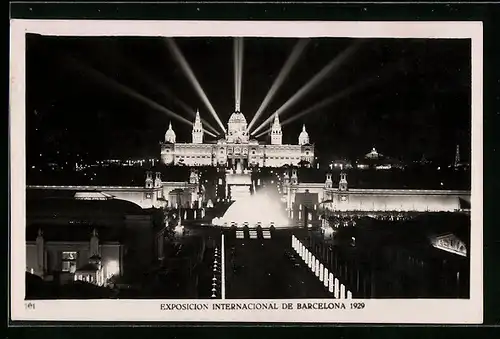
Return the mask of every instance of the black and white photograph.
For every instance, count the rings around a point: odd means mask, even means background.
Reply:
[[[147,306],[140,320],[241,321],[269,321],[382,322],[387,309],[387,321],[419,322],[433,316],[452,322],[475,318],[482,306],[482,227],[481,212],[482,172],[481,125],[481,45],[474,40],[482,30],[474,23],[429,23],[429,28],[402,23],[376,30],[391,23],[342,24],[285,23],[264,28],[265,22],[238,26],[238,21],[219,26],[205,21],[196,25],[157,22],[148,27],[114,22],[69,22],[48,24],[20,22],[18,58],[11,54],[11,79],[23,79],[12,89],[11,120],[11,148],[11,178],[19,192],[11,198],[21,217],[11,224],[12,260],[18,259],[12,274],[19,295],[24,319],[30,318],[29,308],[51,311],[78,321],[78,314],[50,303],[109,302],[118,314]],[[106,306],[93,307],[88,316],[104,314]]]

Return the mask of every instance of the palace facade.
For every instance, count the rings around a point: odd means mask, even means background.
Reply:
[[[312,165],[315,159],[314,154],[314,145],[310,143],[309,136],[304,125],[302,131],[298,137],[297,145],[287,144],[282,144],[282,128],[278,117],[276,114],[270,134],[271,135],[270,144],[263,143],[251,138],[248,133],[248,126],[245,116],[237,109],[229,118],[226,136],[212,143],[203,141],[204,134],[199,111],[197,111],[192,131],[192,143],[177,142],[171,122],[165,136],[165,140],[161,145],[161,158],[163,163],[167,165],[184,165],[192,167],[203,166],[223,166],[233,168],[240,162],[243,168],[258,167],[280,167],[286,165],[297,165],[306,162]]]

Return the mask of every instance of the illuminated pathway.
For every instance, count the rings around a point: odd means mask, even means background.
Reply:
[[[278,299],[311,298],[347,299],[398,298],[468,297],[468,279],[466,275],[469,270],[467,262],[463,257],[430,248],[426,241],[417,249],[411,240],[409,248],[406,241],[392,245],[385,242],[388,232],[387,228],[370,228],[365,225],[360,233],[342,232],[349,237],[340,236],[335,243],[326,240],[318,230],[309,230],[301,227],[276,229],[222,228],[206,225],[192,228],[192,233],[208,238],[217,239],[217,248],[224,248],[224,283],[225,299]],[[414,253],[425,253],[425,256],[416,261]],[[420,223],[413,224],[413,232],[424,225]],[[462,279],[456,283],[458,270]],[[442,259],[446,259],[447,266],[442,266]],[[295,254],[295,260],[290,259],[291,254]],[[399,252],[399,260],[393,258]],[[225,236],[222,241],[221,231]],[[350,236],[357,233],[356,238]],[[201,290],[209,290],[206,286]]]
[[[290,242],[292,231],[283,229],[272,232],[272,236],[264,238],[263,232],[259,230],[257,240],[247,235],[243,238],[236,237],[236,231],[225,230],[225,245],[226,299],[262,298],[332,298],[328,291],[312,272],[297,258],[297,266],[285,255],[286,251],[293,252]]]

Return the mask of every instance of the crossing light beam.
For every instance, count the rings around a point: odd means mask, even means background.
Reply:
[[[68,60],[70,65],[74,66],[78,70],[91,76],[96,80],[103,84],[113,88],[118,91],[123,93],[143,103],[156,110],[161,112],[170,117],[178,120],[191,126],[193,125],[193,123],[181,116],[150,99],[146,97],[117,81],[109,77],[103,73],[96,69],[72,57],[65,58]],[[205,130],[206,133],[216,138],[216,135],[210,132]]]
[[[216,121],[224,132],[226,134],[226,130],[219,117],[209,100],[206,94],[202,88],[190,66],[179,48],[175,42],[173,38],[164,38],[170,51],[190,82],[193,87],[204,103]]]
[[[183,110],[194,118],[196,115],[194,110],[181,100],[173,93],[171,89],[159,81],[156,77],[149,73],[142,70],[133,63],[128,60],[121,58],[120,59],[116,58],[127,70],[132,72],[139,80],[146,84],[151,88],[159,92],[160,94],[169,99],[176,105],[182,108]],[[201,118],[202,124],[219,136],[220,132],[218,131],[205,120]]]
[[[254,135],[261,130],[273,119],[275,114],[279,115],[283,112],[288,109],[294,104],[301,99],[319,84],[329,76],[330,76],[333,71],[337,69],[345,63],[349,57],[351,57],[358,49],[360,47],[361,41],[357,41],[345,50],[331,61],[302,87],[265,121],[255,129],[251,134]]]
[[[284,81],[289,75],[291,70],[298,60],[305,49],[310,40],[311,39],[299,39],[285,63],[279,73],[275,80],[261,104],[254,116],[250,122],[247,129],[247,134],[253,126],[257,121],[272,99]]]
[[[174,103],[175,104],[180,107],[187,113],[194,118],[196,117],[196,113],[194,109],[190,107],[183,101],[178,98],[173,94],[169,88],[162,84],[157,84],[156,87],[163,95],[171,99]],[[205,120],[206,119],[201,118],[202,124],[213,132],[218,135],[221,133]]]
[[[403,60],[386,67],[382,73],[373,75],[366,80],[357,83],[339,92],[333,96],[325,99],[304,110],[281,122],[281,125],[284,126],[306,115],[313,113],[346,97],[354,93],[365,89],[371,85],[379,82],[391,75],[405,64]],[[270,128],[265,131],[260,133],[255,136],[257,138],[269,133],[271,130]]]
[[[233,41],[233,48],[234,70],[235,92],[235,110],[240,112],[241,100],[242,87],[243,65],[243,46],[244,46],[242,37],[235,37]]]

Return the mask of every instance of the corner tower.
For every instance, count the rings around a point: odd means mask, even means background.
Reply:
[[[145,184],[145,188],[153,188],[154,186],[153,176],[152,171],[147,171],[146,174]]]
[[[271,131],[271,145],[282,145],[282,131],[278,116],[278,114],[275,114],[275,116]]]
[[[340,175],[339,187],[339,191],[347,191],[348,189],[347,174],[343,172]]]
[[[203,142],[203,129],[199,112],[199,110],[197,110],[195,120],[193,125],[192,134],[192,143],[195,144],[202,144]]]
[[[332,175],[331,173],[327,173],[326,175],[325,186],[326,189],[331,189],[333,185]]]

